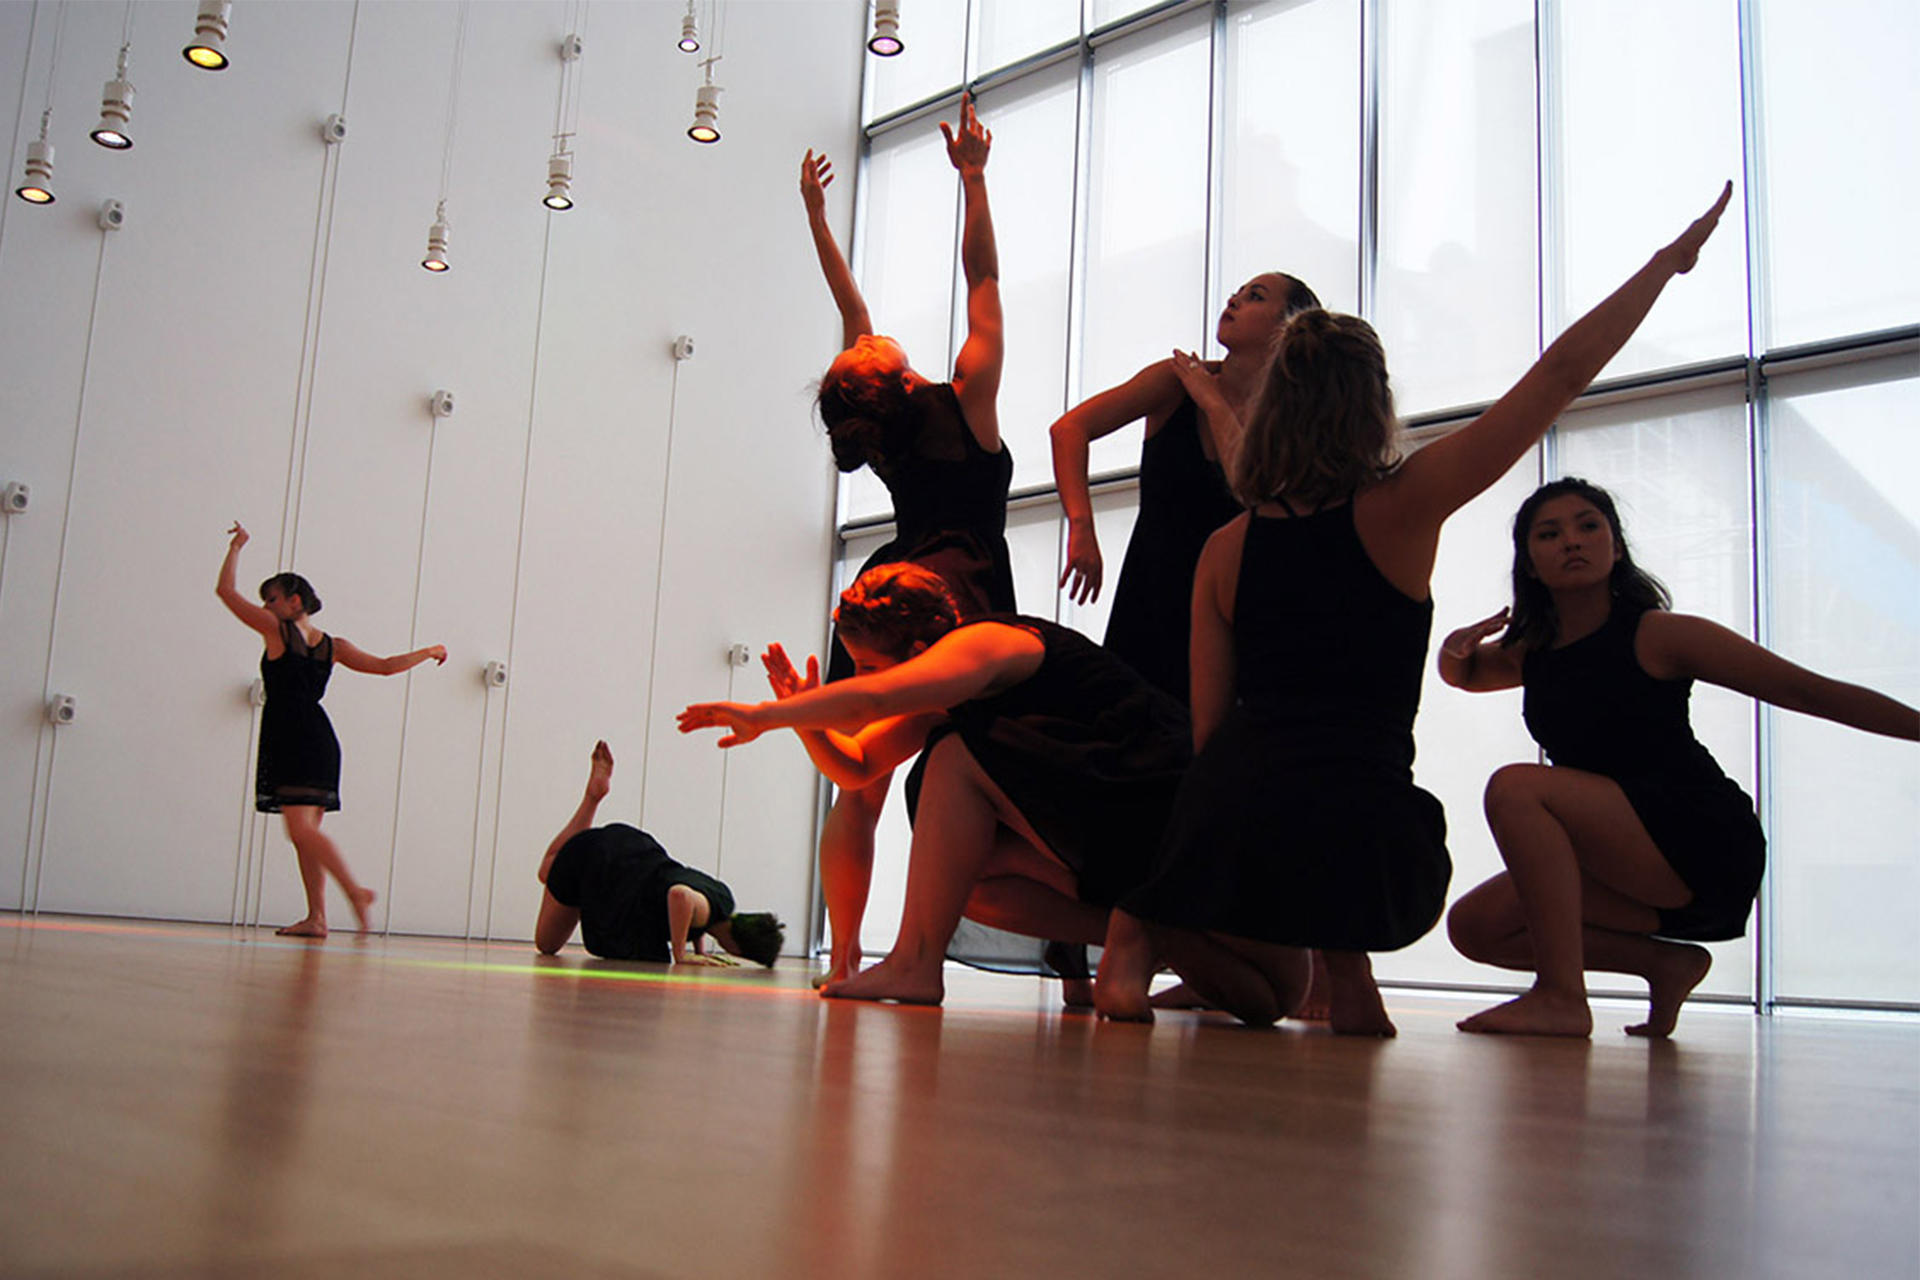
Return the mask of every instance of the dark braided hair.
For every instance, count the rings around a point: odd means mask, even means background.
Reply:
[[[876,565],[865,572],[842,594],[834,619],[842,640],[851,640],[897,661],[905,658],[917,643],[931,644],[960,624],[959,608],[943,577],[911,561]]]

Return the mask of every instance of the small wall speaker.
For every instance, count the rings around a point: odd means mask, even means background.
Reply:
[[[337,145],[347,138],[347,125],[343,115],[335,113],[328,116],[320,126],[321,137],[329,145]]]
[[[502,688],[508,683],[508,667],[504,661],[495,660],[487,662],[482,673],[483,681],[488,688]]]
[[[108,199],[101,205],[98,216],[98,223],[102,230],[115,231],[123,228],[126,220],[125,208],[122,202],[116,199]]]
[[[429,402],[430,411],[435,418],[447,418],[453,416],[455,406],[454,393],[449,390],[442,389],[433,392]]]
[[[7,514],[16,514],[25,512],[28,508],[30,499],[30,489],[26,482],[8,482],[0,493],[0,512]]]
[[[77,716],[77,707],[76,700],[72,695],[57,693],[50,697],[47,706],[47,716],[49,723],[55,726],[62,726],[72,724]]]

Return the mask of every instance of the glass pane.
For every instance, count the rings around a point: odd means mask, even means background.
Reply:
[[[1782,656],[1833,678],[1864,685],[1905,702],[1920,703],[1920,439],[1920,383],[1911,356],[1772,380],[1768,478],[1771,647]],[[1920,950],[1913,943],[1920,908],[1920,756],[1911,743],[1879,737],[1803,715],[1769,711],[1772,867],[1777,989],[1781,997],[1912,1002],[1920,998]]]
[[[1743,165],[1737,10],[1735,0],[1570,0],[1558,9],[1561,30],[1556,80],[1560,137],[1548,141],[1558,178],[1552,212],[1559,233],[1547,241],[1555,292],[1547,312],[1551,337],[1607,295],[1706,208],[1727,178],[1736,182],[1731,208],[1693,273],[1672,283],[1638,333],[1601,376],[1610,377],[1745,353],[1748,345],[1741,184]]]
[[[1095,65],[1088,237],[1079,399],[1126,380],[1144,366],[1167,356],[1173,347],[1198,349],[1208,329],[1205,294],[1210,58],[1210,29],[1205,13],[1151,27],[1140,35],[1099,49]],[[1129,429],[1093,443],[1090,468],[1095,473],[1137,465],[1140,438]]]
[[[1404,415],[1494,399],[1524,372],[1537,351],[1535,59],[1532,0],[1489,0],[1444,6],[1395,0],[1383,6],[1378,270],[1374,321],[1389,354],[1397,405]]]
[[[1164,0],[1092,0],[1089,15],[1090,29],[1095,29],[1154,7]]]
[[[887,133],[873,141],[867,167],[862,259],[856,266],[874,328],[900,341],[913,367],[929,379],[946,380],[952,369],[951,330],[956,233],[957,180],[936,124],[922,121]],[[880,481],[864,468],[848,477],[843,490],[842,518],[857,518],[891,511],[891,501]],[[832,306],[822,286],[822,306]]]
[[[1781,346],[1916,322],[1920,315],[1920,246],[1912,232],[1913,212],[1920,198],[1920,6],[1875,0],[1835,0],[1817,5],[1776,4],[1756,7],[1766,210],[1768,345]]]
[[[976,0],[977,26],[971,74],[977,77],[1078,36],[1080,27],[1080,0]]]
[[[1212,289],[1215,309],[1247,278],[1269,271],[1283,271],[1305,280],[1330,309],[1358,311],[1358,241],[1360,177],[1360,6],[1357,0],[1286,0],[1234,10],[1228,22],[1221,226],[1221,275]],[[1311,117],[1302,114],[1302,103],[1312,103]]]
[[[967,0],[913,0],[901,6],[900,38],[904,49],[892,58],[866,53],[864,57],[870,92],[867,115],[868,121],[961,86],[967,31]]]
[[[1064,410],[1069,298],[1069,252],[1073,230],[1074,160],[1079,80],[1076,63],[1022,78],[1013,88],[985,95],[979,101],[980,116],[993,132],[993,147],[987,171],[999,253],[1006,356],[997,408],[1001,430],[1016,463],[1015,487],[1052,483],[1049,425]],[[965,329],[964,294],[956,288],[957,323]]]
[[[1635,561],[1667,585],[1677,612],[1707,617],[1750,639],[1754,635],[1747,418],[1743,387],[1714,388],[1567,414],[1555,442],[1559,474],[1583,476],[1613,492]],[[1755,706],[1751,698],[1697,681],[1690,701],[1694,732],[1730,777],[1754,797]],[[1700,989],[1703,994],[1752,995],[1752,947],[1750,938],[1709,945],[1715,965]]]

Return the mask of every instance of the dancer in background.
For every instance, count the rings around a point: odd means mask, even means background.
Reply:
[[[899,939],[881,964],[825,987],[828,997],[940,1003],[946,947],[962,916],[1011,932],[1081,945],[1101,939],[1110,905],[1140,881],[1157,847],[1175,789],[1190,757],[1190,732],[1182,707],[1089,639],[1049,621],[1006,614],[966,623],[938,575],[910,563],[868,569],[842,596],[835,623],[861,674],[826,686],[797,678],[778,649],[768,652],[769,674],[786,694],[773,702],[695,704],[680,714],[680,731],[725,727],[722,748],[743,744],[772,729],[793,728],[835,782],[852,789],[926,747]]]
[[[585,793],[574,815],[551,842],[536,873],[544,888],[535,933],[536,948],[543,954],[556,954],[579,926],[588,952],[607,959],[671,962],[677,965],[728,965],[731,960],[705,952],[705,939],[710,936],[727,952],[772,969],[786,938],[782,922],[771,913],[736,913],[733,892],[718,879],[674,861],[651,835],[628,824],[593,825],[599,806],[610,792],[614,760],[606,741],[598,741],[592,751]]]
[[[871,555],[863,567],[903,561],[925,565],[945,579],[967,617],[1015,608],[1010,557],[1004,536],[1007,496],[1014,465],[1000,438],[996,402],[1004,362],[997,252],[984,175],[992,138],[976,117],[970,96],[962,98],[958,134],[941,122],[950,161],[960,175],[964,204],[961,259],[967,286],[968,332],[948,382],[931,381],[912,368],[898,342],[874,332],[867,306],[825,219],[825,189],[834,180],[828,159],[808,151],[801,168],[801,189],[816,253],[842,319],[844,347],[821,382],[817,404],[839,469],[850,472],[865,466],[884,482],[892,498],[897,535]],[[881,771],[859,789],[842,787],[823,826],[818,857],[832,940],[828,980],[859,972],[859,935],[870,886],[876,829],[892,775]],[[854,664],[836,637],[829,660],[829,681],[851,676]]]
[[[1442,523],[1528,451],[1631,336],[1672,276],[1690,270],[1731,195],[1730,183],[1710,210],[1609,297],[1563,333],[1511,390],[1466,426],[1400,462],[1384,354],[1370,326],[1356,317],[1304,311],[1283,328],[1233,474],[1235,491],[1251,510],[1212,536],[1200,561],[1192,606],[1195,763],[1183,782],[1157,872],[1114,910],[1096,988],[1096,1005],[1111,1018],[1149,1019],[1148,983],[1162,958],[1205,1000],[1251,1024],[1266,1025],[1298,1009],[1307,991],[1309,947],[1326,958],[1333,1029],[1349,1034],[1395,1034],[1372,975],[1368,952],[1401,948],[1425,934],[1440,916],[1451,871],[1441,805],[1412,782],[1413,733],[1432,612],[1429,583]]]
[[[308,580],[297,574],[283,571],[259,585],[260,605],[248,600],[235,586],[239,554],[250,536],[237,520],[229,530],[230,544],[219,573],[216,594],[236,618],[261,635],[265,647],[260,669],[267,696],[262,714],[256,774],[256,810],[282,813],[288,837],[295,849],[307,907],[305,918],[276,931],[283,935],[323,938],[328,934],[324,879],[330,874],[347,897],[362,931],[366,931],[375,894],[354,880],[332,839],[321,831],[322,814],[339,810],[340,746],[321,702],[335,663],[366,674],[395,675],[430,660],[444,665],[447,650],[439,644],[386,658],[368,654],[341,637],[324,634],[310,620],[323,607]]]
[[[1908,741],[1920,738],[1920,712],[1882,694],[1808,672],[1707,619],[1672,612],[1666,589],[1634,562],[1611,494],[1583,479],[1565,478],[1540,487],[1521,506],[1513,522],[1513,604],[1493,616],[1450,633],[1437,660],[1442,679],[1465,690],[1524,688],[1525,723],[1553,764],[1513,764],[1494,773],[1485,792],[1485,812],[1507,870],[1470,891],[1449,912],[1449,933],[1458,951],[1479,962],[1537,974],[1527,994],[1461,1021],[1464,1031],[1587,1036],[1593,1031],[1583,971],[1625,972],[1648,981],[1649,1019],[1626,1029],[1630,1035],[1670,1036],[1683,1001],[1709,971],[1711,955],[1695,943],[1742,937],[1765,866],[1765,843],[1752,801],[1722,770],[1691,730],[1688,707],[1692,683],[1700,679],[1782,707]]]

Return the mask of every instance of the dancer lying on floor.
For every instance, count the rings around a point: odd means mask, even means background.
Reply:
[[[735,913],[732,890],[714,877],[674,861],[651,835],[625,823],[592,826],[599,806],[610,791],[614,757],[602,740],[593,749],[585,792],[572,818],[553,839],[536,873],[544,888],[534,939],[540,953],[556,954],[579,925],[588,952],[606,959],[661,961],[691,965],[726,965],[732,961],[704,952],[704,939],[711,936],[726,952],[772,968],[784,944],[784,925],[771,913]]]

